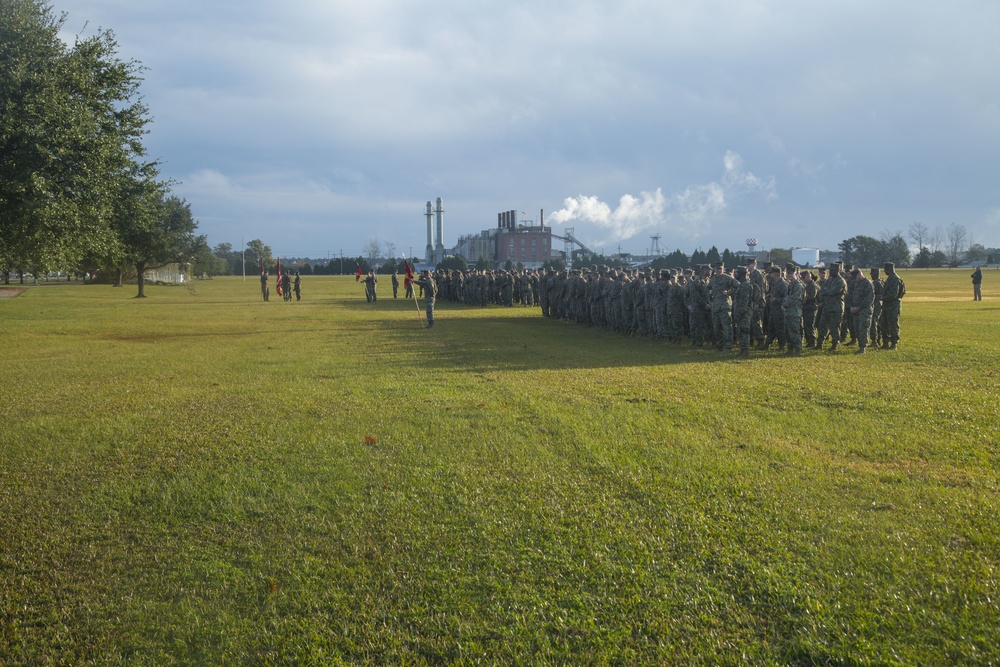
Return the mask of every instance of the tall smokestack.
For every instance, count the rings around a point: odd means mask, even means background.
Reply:
[[[544,209],[540,209],[539,222],[540,220],[540,228],[544,230]]]
[[[443,240],[444,236],[443,225],[443,215],[444,211],[442,197],[436,198],[436,239],[435,254],[438,262],[443,261],[444,257],[444,247]]]
[[[504,225],[504,221],[503,218],[504,214],[502,212],[498,213],[498,229],[503,229]]]
[[[432,220],[433,218],[432,205],[431,201],[427,201],[426,205],[427,231],[427,243],[425,251],[425,262],[429,264],[434,263],[434,250],[432,232],[433,234],[433,225]]]

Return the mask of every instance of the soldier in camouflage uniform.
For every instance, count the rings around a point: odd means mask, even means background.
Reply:
[[[797,268],[794,264],[787,264],[785,276],[786,284],[786,294],[781,305],[784,317],[787,347],[787,354],[791,356],[800,356],[802,352],[802,311],[804,296],[804,284],[798,279]]]
[[[874,290],[872,283],[864,275],[860,269],[855,269],[852,275],[854,286],[852,291],[853,295],[852,305],[850,311],[855,320],[855,330],[858,336],[858,349],[855,354],[864,354],[869,344],[868,336],[873,312]]]
[[[809,271],[803,271],[801,275],[804,289],[803,306],[802,313],[803,331],[806,348],[810,349],[814,348],[816,340],[816,324],[817,302],[819,290],[819,286],[817,282]]]
[[[823,304],[823,312],[815,349],[820,350],[827,335],[831,335],[831,352],[836,351],[840,341],[840,330],[841,322],[844,312],[844,296],[847,290],[847,283],[840,274],[840,264],[833,264],[830,268],[829,275],[821,290],[821,296]]]
[[[712,298],[712,306],[711,311],[713,336],[716,349],[721,350],[730,350],[733,345],[732,310],[731,292],[738,286],[738,282],[724,271],[724,266],[721,262],[713,265],[713,274],[710,280],[710,290]]]
[[[680,285],[674,272],[670,272],[668,280],[668,287],[666,299],[667,340],[672,343],[681,343],[684,335],[684,316],[687,311],[685,303],[685,288]]]
[[[754,308],[754,299],[759,289],[755,284],[748,279],[748,267],[736,267],[735,278],[738,283],[732,294],[732,313],[735,336],[738,342],[740,356],[750,356],[752,333],[752,324]]]
[[[879,323],[881,312],[881,298],[883,290],[883,283],[880,277],[880,272],[878,268],[872,268],[870,272],[874,295],[873,306],[873,311],[871,317],[871,324],[869,329],[868,342],[869,346],[880,347],[881,343],[881,333]]]
[[[822,294],[822,290],[827,278],[827,270],[824,268],[818,268],[818,277],[816,280],[817,285],[816,306],[816,316],[815,320],[816,328],[819,329],[822,319],[823,311]]]
[[[786,345],[786,328],[782,305],[787,294],[787,283],[783,280],[780,266],[773,265],[768,276],[768,327],[767,336],[764,343],[764,349],[768,348],[776,339],[778,343],[778,349],[784,349]]]
[[[435,321],[434,312],[435,300],[437,292],[437,285],[429,270],[425,269],[421,271],[419,278],[415,278],[412,282],[422,288],[425,303],[427,322],[426,328],[433,328]]]
[[[883,267],[886,274],[886,278],[883,284],[882,304],[883,349],[895,350],[899,340],[899,332],[900,302],[905,293],[905,285],[896,273],[892,262],[886,262]]]
[[[841,269],[841,274],[847,283],[847,291],[844,298],[845,313],[845,317],[842,318],[840,338],[841,343],[845,343],[849,346],[857,343],[857,334],[855,330],[855,319],[851,314],[850,310],[853,306],[854,298],[853,291],[854,283],[853,278],[855,266],[848,264]]]
[[[754,291],[757,301],[754,302],[751,320],[751,336],[757,347],[762,348],[765,342],[764,323],[766,288],[765,276],[757,267],[757,262],[755,258],[746,259],[747,279],[758,288]]]
[[[689,303],[688,308],[691,324],[691,347],[700,347],[712,339],[711,316],[711,297],[707,280],[708,267],[699,266],[695,276],[688,287]]]

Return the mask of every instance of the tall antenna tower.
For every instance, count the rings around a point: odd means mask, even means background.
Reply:
[[[660,255],[662,252],[659,245],[659,241],[662,235],[656,234],[650,237],[652,241],[651,250],[651,254]]]

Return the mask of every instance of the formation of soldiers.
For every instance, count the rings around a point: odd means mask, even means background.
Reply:
[[[783,268],[766,262],[760,270],[755,260],[729,271],[720,263],[687,269],[638,270],[601,267],[557,272],[553,270],[492,271],[486,270],[453,271],[440,270],[434,274],[439,299],[474,306],[539,306],[543,315],[630,336],[649,337],[699,348],[707,345],[723,351],[738,346],[740,355],[749,356],[752,349],[765,350],[775,347],[797,357],[804,348],[820,350],[828,340],[831,353],[841,345],[856,346],[859,354],[873,346],[894,351],[899,340],[899,314],[905,286],[890,263],[884,264],[885,279],[877,267],[866,274],[859,268],[836,263],[815,273],[789,264]]]

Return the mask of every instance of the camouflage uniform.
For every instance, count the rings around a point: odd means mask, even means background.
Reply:
[[[769,283],[768,296],[768,327],[767,336],[764,343],[764,348],[768,347],[777,339],[779,349],[783,349],[786,344],[786,329],[782,306],[784,300],[787,295],[787,285],[783,279],[779,267],[773,267],[768,279]]]
[[[844,298],[847,288],[847,284],[843,277],[831,270],[831,274],[827,279],[821,290],[821,296],[823,304],[823,312],[816,344],[816,349],[820,349],[827,335],[831,335],[831,350],[836,350],[840,340],[840,327],[844,312]]]
[[[802,348],[802,312],[804,296],[804,285],[798,278],[793,269],[788,278],[786,295],[782,301],[781,308],[784,314],[784,320],[788,354],[795,355],[801,354]]]
[[[881,343],[880,316],[881,318],[881,299],[883,291],[883,283],[879,276],[879,269],[871,269],[871,280],[874,294],[873,307],[869,332],[868,339],[869,346],[879,347]]]
[[[731,275],[721,272],[712,276],[710,283],[710,289],[712,297],[712,306],[711,310],[712,326],[715,347],[720,350],[726,350],[731,349],[733,344],[732,309],[732,304],[729,292],[739,285]]]
[[[694,277],[688,287],[690,299],[689,309],[691,325],[691,333],[690,337],[692,347],[699,347],[712,338],[711,311],[711,297],[708,284],[703,274]]]
[[[815,346],[816,338],[816,327],[817,299],[820,288],[818,284],[815,280],[810,279],[806,283],[804,280],[804,293],[802,313],[803,331],[807,349]]]
[[[766,285],[764,274],[755,268],[748,268],[748,281],[752,283],[756,286],[755,295],[755,301],[753,305],[753,312],[751,318],[751,336],[754,341],[759,347],[764,345],[765,339],[765,335],[763,327],[763,319],[765,311]]]
[[[899,333],[900,301],[905,293],[905,286],[903,282],[895,272],[893,264],[887,263],[885,267],[887,276],[883,284],[881,325],[883,329],[883,347],[894,350],[899,340]]]
[[[750,353],[753,326],[752,322],[754,315],[754,302],[759,292],[759,286],[747,279],[747,269],[739,267],[736,273],[736,278],[739,284],[732,293],[732,308],[733,326],[740,350],[740,355],[747,357]]]
[[[853,292],[853,298],[852,315],[855,320],[855,330],[858,336],[859,354],[864,353],[868,346],[869,342],[868,336],[873,312],[874,294],[873,284],[858,271],[855,276]]]

